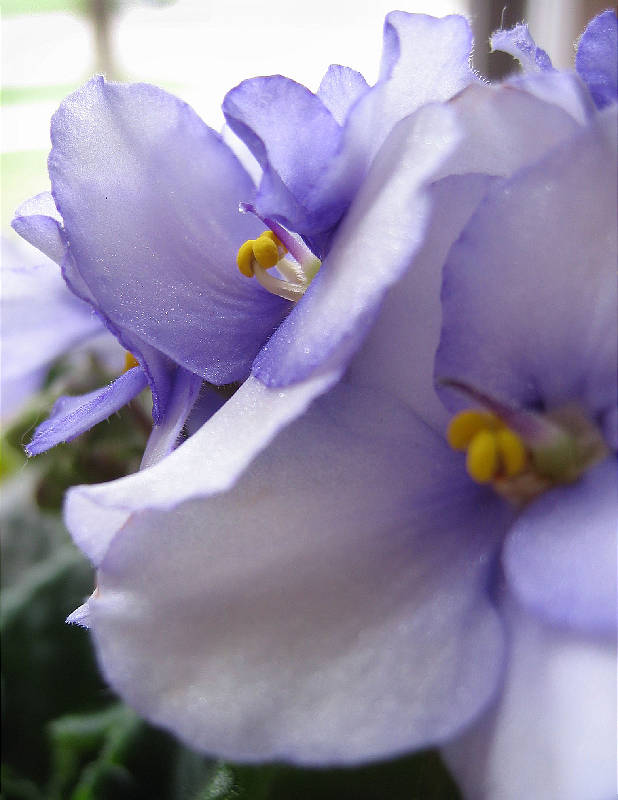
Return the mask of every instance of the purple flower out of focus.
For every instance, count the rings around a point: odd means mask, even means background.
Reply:
[[[417,88],[425,100],[385,130],[370,166],[360,158],[341,164],[342,186],[354,186],[354,199],[339,225],[327,166],[317,179],[275,169],[264,131],[248,116],[265,96],[264,115],[276,102],[275,84],[242,84],[225,99],[227,118],[261,163],[265,178],[252,202],[263,218],[278,218],[326,258],[317,277],[256,358],[252,376],[204,426],[165,459],[132,477],[69,492],[65,519],[75,541],[98,569],[98,590],[71,619],[90,626],[103,673],[113,689],[146,718],[173,731],[193,748],[237,760],[281,759],[304,764],[356,763],[438,744],[470,798],[606,798],[615,789],[615,532],[617,515],[616,264],[616,15],[607,11],[591,22],[578,45],[577,73],[558,73],[522,26],[494,35],[493,45],[517,54],[525,71],[497,87],[474,82],[446,103]],[[421,65],[448,60],[456,24],[395,14],[386,28],[384,69],[390,81],[405,61],[404,36],[393,48],[393,20],[439,32],[430,52],[414,50]],[[447,440],[461,411],[470,406],[493,421],[481,430],[492,449],[506,430],[510,443],[498,458],[450,449]],[[525,453],[511,475],[505,463],[519,446]]]
[[[360,275],[353,290],[362,303],[344,319],[331,321],[332,309],[341,305],[342,286],[321,287],[349,244],[345,233],[338,234],[342,220],[379,146],[395,123],[424,103],[447,99],[475,79],[468,62],[471,43],[467,24],[456,16],[438,20],[395,12],[387,18],[380,80],[371,88],[354,69],[330,66],[316,95],[282,75],[245,81],[225,97],[224,109],[230,128],[243,138],[263,171],[258,187],[223,138],[206,126],[185,103],[153,86],[109,84],[99,76],[62,102],[52,121],[49,167],[53,198],[42,194],[19,209],[13,224],[16,230],[59,264],[68,287],[91,306],[137,363],[108,387],[81,398],[60,398],[49,419],[38,428],[28,448],[31,455],[70,439],[106,417],[148,385],[152,389],[154,429],[143,464],[153,463],[172,449],[205,380],[218,386],[244,380],[252,373],[269,386],[294,383],[333,359],[338,346],[351,347],[363,328],[356,315],[368,316],[394,275],[391,264],[370,281]],[[307,288],[302,260],[323,260],[322,274],[305,302],[292,303],[280,277],[251,281],[239,274],[235,259],[242,242],[256,239],[266,225],[282,236],[297,264],[290,268],[301,276],[300,294]],[[282,361],[292,328],[309,325],[311,342]],[[417,170],[417,189],[448,138],[446,131]],[[239,213],[241,202],[255,213]],[[446,40],[450,47],[435,47]]]

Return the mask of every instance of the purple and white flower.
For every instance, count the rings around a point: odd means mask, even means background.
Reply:
[[[146,718],[173,731],[194,748],[238,760],[283,759],[306,764],[354,763],[439,744],[471,798],[595,798],[612,796],[615,778],[616,424],[616,84],[606,54],[615,52],[616,16],[608,11],[591,23],[578,46],[578,74],[557,73],[523,28],[494,37],[494,46],[511,47],[529,69],[501,86],[471,85],[450,102],[424,104],[387,134],[332,241],[321,271],[256,359],[252,376],[204,426],[167,458],[132,477],[69,492],[65,518],[75,541],[98,568],[98,591],[72,619],[89,622],[103,673],[113,688]],[[307,237],[330,237],[329,229],[304,212],[308,187],[291,172],[273,180],[263,136],[253,128],[246,138],[269,178],[253,202],[267,215],[284,196],[289,202],[280,219]],[[467,456],[454,450],[453,421],[467,404],[475,406],[489,450],[466,439]],[[321,220],[337,217],[337,202]]]

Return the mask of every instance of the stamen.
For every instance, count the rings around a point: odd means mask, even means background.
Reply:
[[[514,432],[507,428],[502,428],[495,433],[502,473],[509,478],[514,477],[524,471],[527,460],[527,456],[526,449],[520,437]]]
[[[256,239],[250,239],[243,243],[239,249],[237,256],[237,263],[240,273],[249,278],[255,277],[264,288],[271,293],[294,302],[301,298],[309,284],[319,268],[321,262],[314,258],[311,264],[311,273],[308,277],[301,264],[295,264],[283,257],[289,249],[287,243],[283,242],[279,235],[271,230],[266,230]],[[275,266],[283,277],[283,280],[266,272]],[[317,262],[317,269],[314,262]]]
[[[466,450],[475,435],[480,431],[484,429],[497,429],[501,423],[499,419],[493,414],[489,412],[473,409],[469,409],[458,414],[451,420],[447,432],[447,441],[452,448],[458,450]]]

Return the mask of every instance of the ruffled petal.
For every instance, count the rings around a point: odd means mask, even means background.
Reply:
[[[347,119],[338,157],[334,159],[323,179],[323,190],[325,194],[334,190],[345,191],[348,197],[352,198],[377,152],[397,123],[427,103],[448,100],[476,79],[470,65],[472,35],[465,17],[449,16],[439,19],[424,15],[394,11],[386,16],[384,31],[384,44],[380,80],[352,108]]]
[[[588,86],[593,99],[598,108],[603,108],[618,99],[618,67],[616,55],[618,48],[618,19],[614,10],[607,10],[596,17],[589,23],[580,40],[576,56],[576,70]]]
[[[337,65],[330,65],[321,82],[318,90],[317,96],[330,112],[339,125],[343,125],[352,106],[370,88],[361,73],[348,67]]]
[[[398,126],[382,150],[339,230],[332,247],[317,276],[294,310],[267,343],[254,362],[253,374],[268,386],[285,386],[303,379],[325,362],[345,365],[364,339],[387,289],[400,277],[422,244],[429,213],[429,205],[425,185],[455,145],[458,133],[454,126],[451,110],[447,106],[429,105]]]
[[[509,54],[519,62],[524,72],[533,72],[548,71],[553,69],[551,61],[546,52],[537,46],[532,37],[526,24],[521,23],[508,30],[498,30],[491,35],[490,42],[492,51],[501,51]]]
[[[7,416],[39,386],[44,377],[46,369],[53,360],[102,331],[101,323],[87,306],[71,294],[63,280],[58,266],[39,255],[40,263],[32,264],[33,254],[18,250],[12,251],[3,242],[1,322],[2,366],[2,415]]]
[[[531,612],[552,623],[571,626],[589,633],[608,633],[616,630],[616,528],[618,520],[618,475],[616,461],[614,457],[586,473],[577,484],[555,490],[546,494],[525,510],[509,532],[503,557],[505,569],[512,591]]]
[[[189,498],[206,496],[228,489],[252,460],[272,439],[278,431],[302,413],[313,399],[334,384],[340,378],[340,371],[335,370],[315,376],[284,391],[268,389],[255,379],[249,378],[212,419],[166,458],[149,469],[124,478],[95,486],[79,486],[69,490],[65,504],[65,521],[76,543],[95,564],[99,564],[112,540],[132,512],[148,508],[170,509]]]
[[[550,153],[547,157],[490,191],[448,256],[443,287],[443,331],[436,361],[436,377],[457,378],[515,406],[551,409],[574,401],[586,408],[592,420],[606,426],[609,415],[616,414],[616,199],[615,111],[602,113],[587,129]],[[463,400],[445,390],[443,398],[451,409],[460,408]]]
[[[153,465],[170,453],[176,446],[184,425],[199,394],[202,383],[202,378],[179,367],[175,375],[173,388],[165,416],[160,423],[154,426],[147,443],[140,468],[144,469]]]
[[[393,754],[441,741],[477,716],[491,698],[502,671],[502,628],[483,588],[504,520],[502,505],[488,493],[473,491],[444,442],[400,405],[343,384],[314,406],[300,421],[286,429],[227,494],[185,504],[171,512],[133,515],[108,551],[99,568],[99,595],[90,602],[91,622],[103,673],[116,691],[149,720],[172,730],[193,748],[236,760],[279,759],[311,764],[350,763]]]
[[[616,646],[612,641],[590,638],[543,625],[516,607],[510,614],[510,643],[508,667],[504,689],[498,705],[480,723],[444,749],[443,753],[465,796],[477,800],[520,800],[524,798],[542,798],[546,800],[597,800],[614,797],[616,787]]]
[[[190,370],[218,384],[244,378],[257,351],[288,310],[290,305],[239,274],[235,261],[238,246],[259,233],[259,223],[249,215],[238,214],[238,201],[251,199],[254,189],[251,179],[218,135],[205,126],[187,105],[155,87],[140,84],[125,86],[95,78],[64,101],[52,121],[53,146],[49,161],[54,197],[63,217],[77,271],[102,314],[118,332],[134,335]],[[74,277],[72,283],[81,297],[85,291]]]
[[[19,235],[59,265],[63,262],[66,245],[62,228],[62,222],[50,193],[44,192],[27,200],[18,207],[11,225]]]
[[[337,152],[342,130],[322,100],[303,86],[283,76],[270,76],[246,80],[227,93],[222,106],[228,125],[244,141],[260,164],[264,172],[255,204],[261,216],[276,217],[296,231],[304,233],[331,227],[341,215],[348,201],[347,197],[335,192],[325,204],[321,195],[322,174]]]
[[[48,419],[38,426],[32,439],[26,447],[26,452],[31,456],[39,454],[62,442],[70,441],[116,412],[147,386],[146,376],[141,368],[134,367],[107,386],[81,396],[63,396],[57,400]]]

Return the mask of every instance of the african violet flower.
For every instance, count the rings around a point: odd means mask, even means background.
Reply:
[[[155,428],[143,463],[150,464],[172,448],[204,380],[217,385],[246,380],[258,353],[254,373],[268,375],[281,347],[281,336],[270,350],[263,347],[285,318],[288,325],[302,324],[312,305],[295,308],[324,258],[322,270],[326,277],[346,244],[333,234],[354,196],[379,145],[395,123],[427,101],[446,99],[475,79],[469,65],[470,33],[464,19],[451,17],[440,20],[394,12],[386,20],[381,78],[371,89],[357,72],[337,65],[329,69],[317,95],[280,76],[247,81],[229,93],[223,105],[230,127],[241,135],[260,163],[262,175],[258,189],[232,150],[181,101],[152,86],[111,84],[97,77],[65,100],[52,120],[49,168],[55,209],[48,195],[39,197],[17,212],[14,228],[60,264],[67,284],[77,296],[89,303],[133,358],[129,370],[108,387],[82,398],[62,398],[28,447],[31,455],[73,437],[119,408],[148,384],[152,390]],[[323,327],[322,309],[311,318],[323,328],[306,360],[312,368],[324,363],[346,330],[334,332]],[[394,277],[384,268],[379,280],[371,269],[354,287],[366,313]],[[339,304],[342,287],[330,286],[328,303]],[[431,159],[418,169],[417,184],[431,168]],[[246,241],[239,263],[243,275],[236,269],[236,254]],[[259,236],[265,224],[277,237]],[[348,329],[356,329],[353,312],[346,319]],[[423,217],[420,208],[416,227],[420,231]],[[431,148],[437,152],[446,139]],[[282,257],[287,249],[294,260]]]
[[[501,87],[470,86],[452,104],[427,106],[397,124],[377,156],[332,245],[332,271],[322,271],[266,349],[278,358],[247,381],[214,417],[169,457],[137,475],[96,487],[78,487],[69,494],[65,516],[75,541],[98,567],[98,591],[73,619],[88,622],[107,681],[136,709],[198,749],[241,760],[278,758],[308,764],[351,763],[441,743],[471,797],[606,797],[613,791],[615,581],[613,539],[616,516],[616,91],[605,105],[587,90],[591,74],[603,74],[604,37],[615,34],[615,16],[593,21],[579,45],[580,77],[553,71],[546,60]],[[420,250],[415,227],[418,165],[433,151],[430,217]],[[307,357],[325,328],[336,340],[323,364],[345,377],[306,410],[307,398],[331,384]],[[369,282],[390,274],[394,283],[377,311],[357,285]],[[436,155],[428,143],[448,134],[450,146]],[[332,286],[341,288],[337,304],[329,301]],[[505,37],[517,46],[522,30]],[[454,145],[447,119],[460,135]]]

